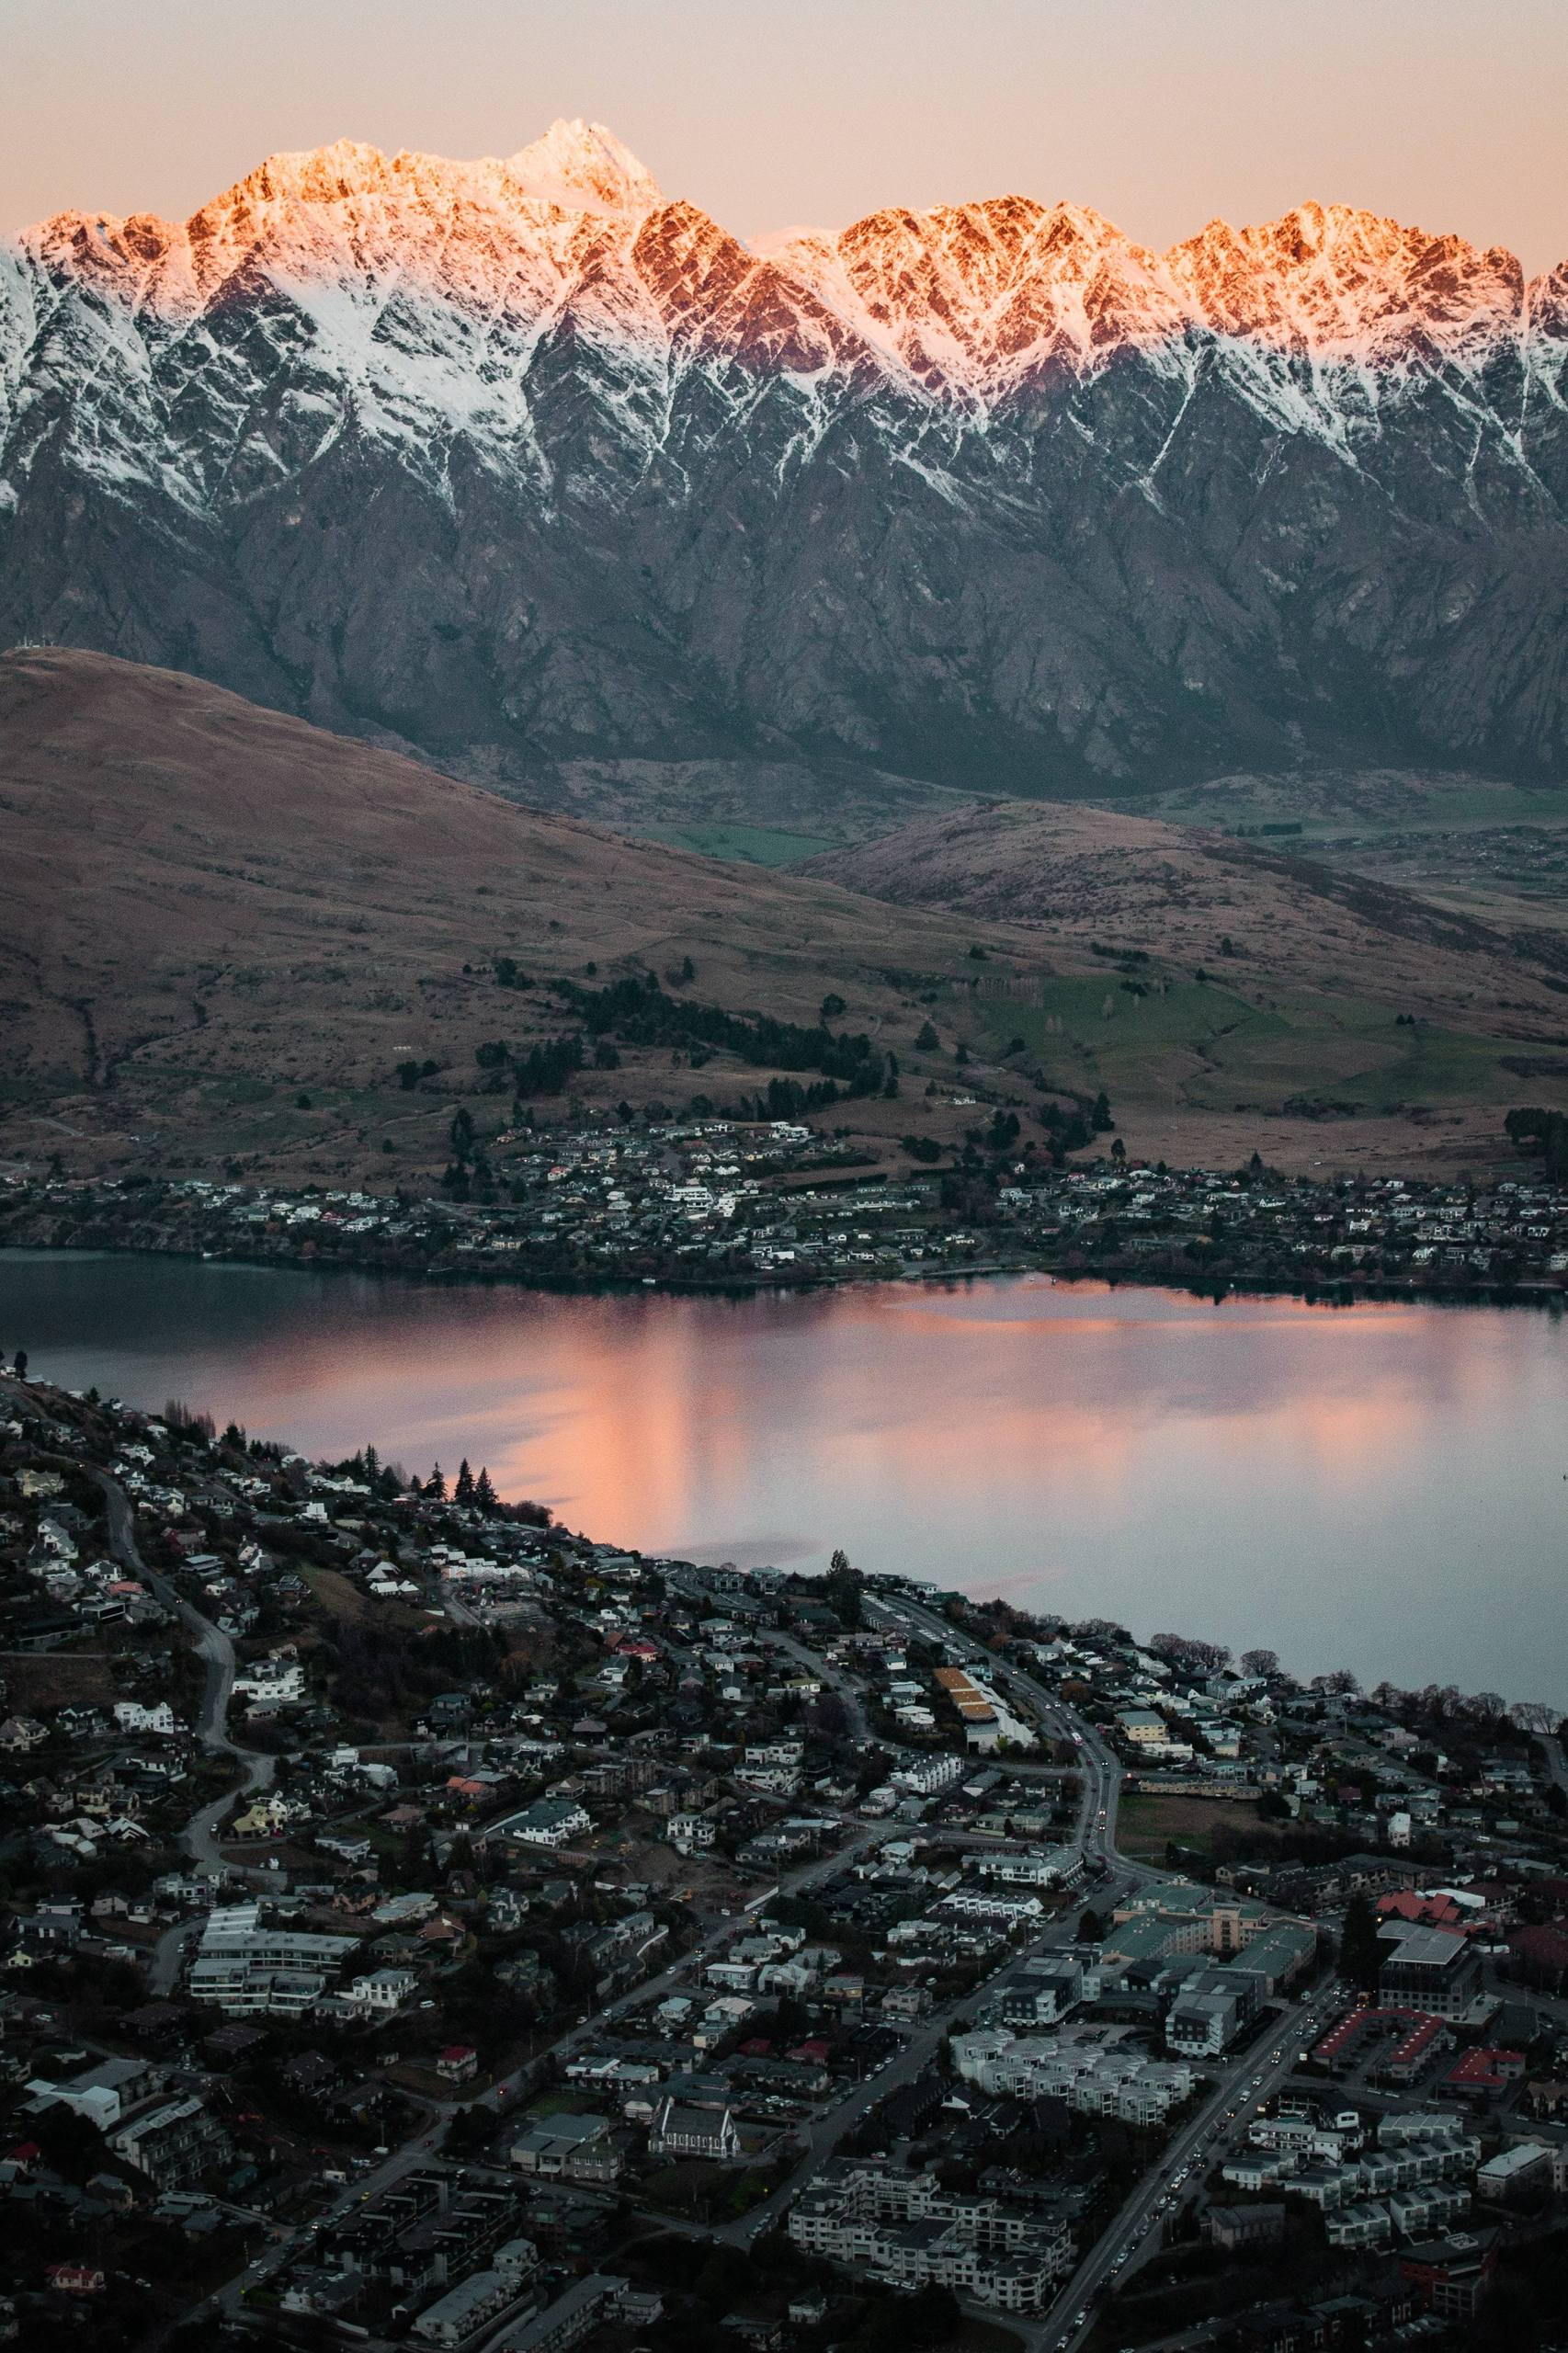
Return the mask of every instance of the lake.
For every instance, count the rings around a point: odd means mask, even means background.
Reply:
[[[864,1569],[900,1571],[1029,1607],[1275,1648],[1298,1674],[1348,1665],[1364,1681],[1442,1682],[1568,1705],[1568,1329],[1555,1313],[1416,1302],[1332,1305],[1053,1283],[1044,1277],[727,1297],[576,1296],[106,1254],[0,1253],[0,1344],[28,1348],[35,1373],[159,1409],[171,1395],[329,1458],[370,1442],[411,1470],[486,1461],[502,1494],[545,1502],[572,1528],[657,1552],[820,1569],[835,1545]]]

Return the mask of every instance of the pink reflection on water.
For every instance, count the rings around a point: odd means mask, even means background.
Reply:
[[[1174,1623],[1239,1643],[1270,1643],[1304,1672],[1348,1660],[1366,1677],[1450,1680],[1568,1702],[1568,1599],[1562,1569],[1568,1519],[1568,1357],[1560,1321],[1530,1312],[1225,1300],[1030,1280],[727,1298],[577,1298],[156,1266],[137,1293],[134,1264],[70,1269],[58,1259],[31,1272],[11,1261],[6,1313],[45,1371],[155,1404],[180,1393],[315,1455],[344,1456],[369,1439],[413,1470],[486,1461],[502,1493],[547,1502],[569,1525],[652,1551],[818,1567],[840,1542],[858,1562],[1081,1615],[1117,1615],[1142,1631]]]

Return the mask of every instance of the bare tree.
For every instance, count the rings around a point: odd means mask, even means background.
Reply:
[[[1197,1638],[1169,1632],[1153,1634],[1147,1648],[1178,1670],[1194,1676],[1217,1674],[1231,1663],[1232,1653],[1228,1647]]]
[[[1547,1703],[1529,1699],[1514,1702],[1508,1711],[1513,1720],[1522,1729],[1533,1734],[1550,1736],[1555,1732],[1561,1717],[1561,1711]]]
[[[1270,1678],[1279,1676],[1283,1671],[1277,1652],[1267,1648],[1255,1648],[1243,1652],[1239,1661],[1240,1670],[1246,1677]]]

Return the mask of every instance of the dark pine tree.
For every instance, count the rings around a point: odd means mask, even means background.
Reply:
[[[1377,1917],[1370,1900],[1364,1892],[1357,1891],[1347,1902],[1340,1944],[1339,1963],[1342,1973],[1361,1991],[1375,1992],[1383,1954],[1379,1938]]]

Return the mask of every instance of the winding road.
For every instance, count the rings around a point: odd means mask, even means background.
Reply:
[[[122,1487],[108,1473],[92,1473],[104,1495],[108,1547],[116,1561],[147,1587],[188,1629],[205,1674],[196,1726],[197,1740],[210,1754],[225,1756],[239,1765],[242,1776],[238,1790],[226,1793],[203,1805],[189,1817],[179,1835],[180,1845],[197,1866],[217,1872],[224,1868],[216,1830],[239,1798],[270,1787],[277,1761],[271,1754],[248,1749],[234,1741],[228,1732],[228,1713],[236,1667],[235,1651],[231,1638],[180,1595],[168,1578],[148,1567],[138,1548],[132,1506]]]
[[[1160,2244],[1165,2215],[1182,2201],[1243,2111],[1266,2097],[1295,2063],[1301,2043],[1316,2032],[1327,1993],[1319,1993],[1225,2067],[1211,2096],[1176,2132],[1165,2152],[1075,2267],[1050,2311],[1036,2319],[1006,2316],[1029,2353],[1077,2353],[1090,2330],[1098,2296]],[[919,1606],[901,1598],[895,1606],[866,1597],[873,1616],[915,1631],[975,1665],[1029,1709],[1046,1732],[1074,1745],[1083,1794],[1072,1842],[1085,1861],[1096,1905],[1113,1904],[1140,1882],[1166,1874],[1119,1852],[1114,1837],[1122,1768],[1095,1729],[1024,1669],[1000,1660]],[[923,2019],[891,2063],[851,2089],[805,2129],[798,2162],[767,2201],[731,2223],[690,2227],[703,2238],[744,2247],[782,2219],[790,2199],[870,2108],[929,2066],[955,2019],[1006,1983],[1030,1956],[1074,1938],[1077,1922],[1071,1913],[1056,1916],[1035,1940],[1008,1956],[987,1982]],[[97,1474],[107,1501],[111,1551],[190,1630],[206,1672],[198,1728],[202,1745],[240,1764],[245,1792],[269,1785],[275,1759],[235,1744],[226,1727],[235,1665],[233,1643],[141,1559],[130,1502],[113,1479]],[[752,1925],[749,1912],[719,1920],[659,1976],[642,1982],[569,2029],[551,2047],[551,2057],[562,2063],[624,2012],[659,1998]],[[397,2179],[444,2146],[450,2109],[343,2192],[322,2219],[330,2220]],[[292,2239],[275,2244],[187,2318],[240,2315],[244,2293],[299,2256]],[[859,1827],[837,1851],[783,1877],[779,1892],[794,1893],[907,1827],[886,1824]],[[181,1841],[194,1861],[210,1868],[222,1864],[216,1828],[234,1801],[232,1793],[203,1806],[187,1822]],[[531,2097],[532,2070],[526,2068],[483,2092],[472,2103],[503,2118]],[[153,1972],[176,1982],[185,1938],[198,1924],[187,1921],[161,1938]],[[859,1697],[831,1675],[823,1679],[848,1703],[857,1737],[866,1725]],[[778,1645],[821,1672],[822,1661],[785,1638]]]

